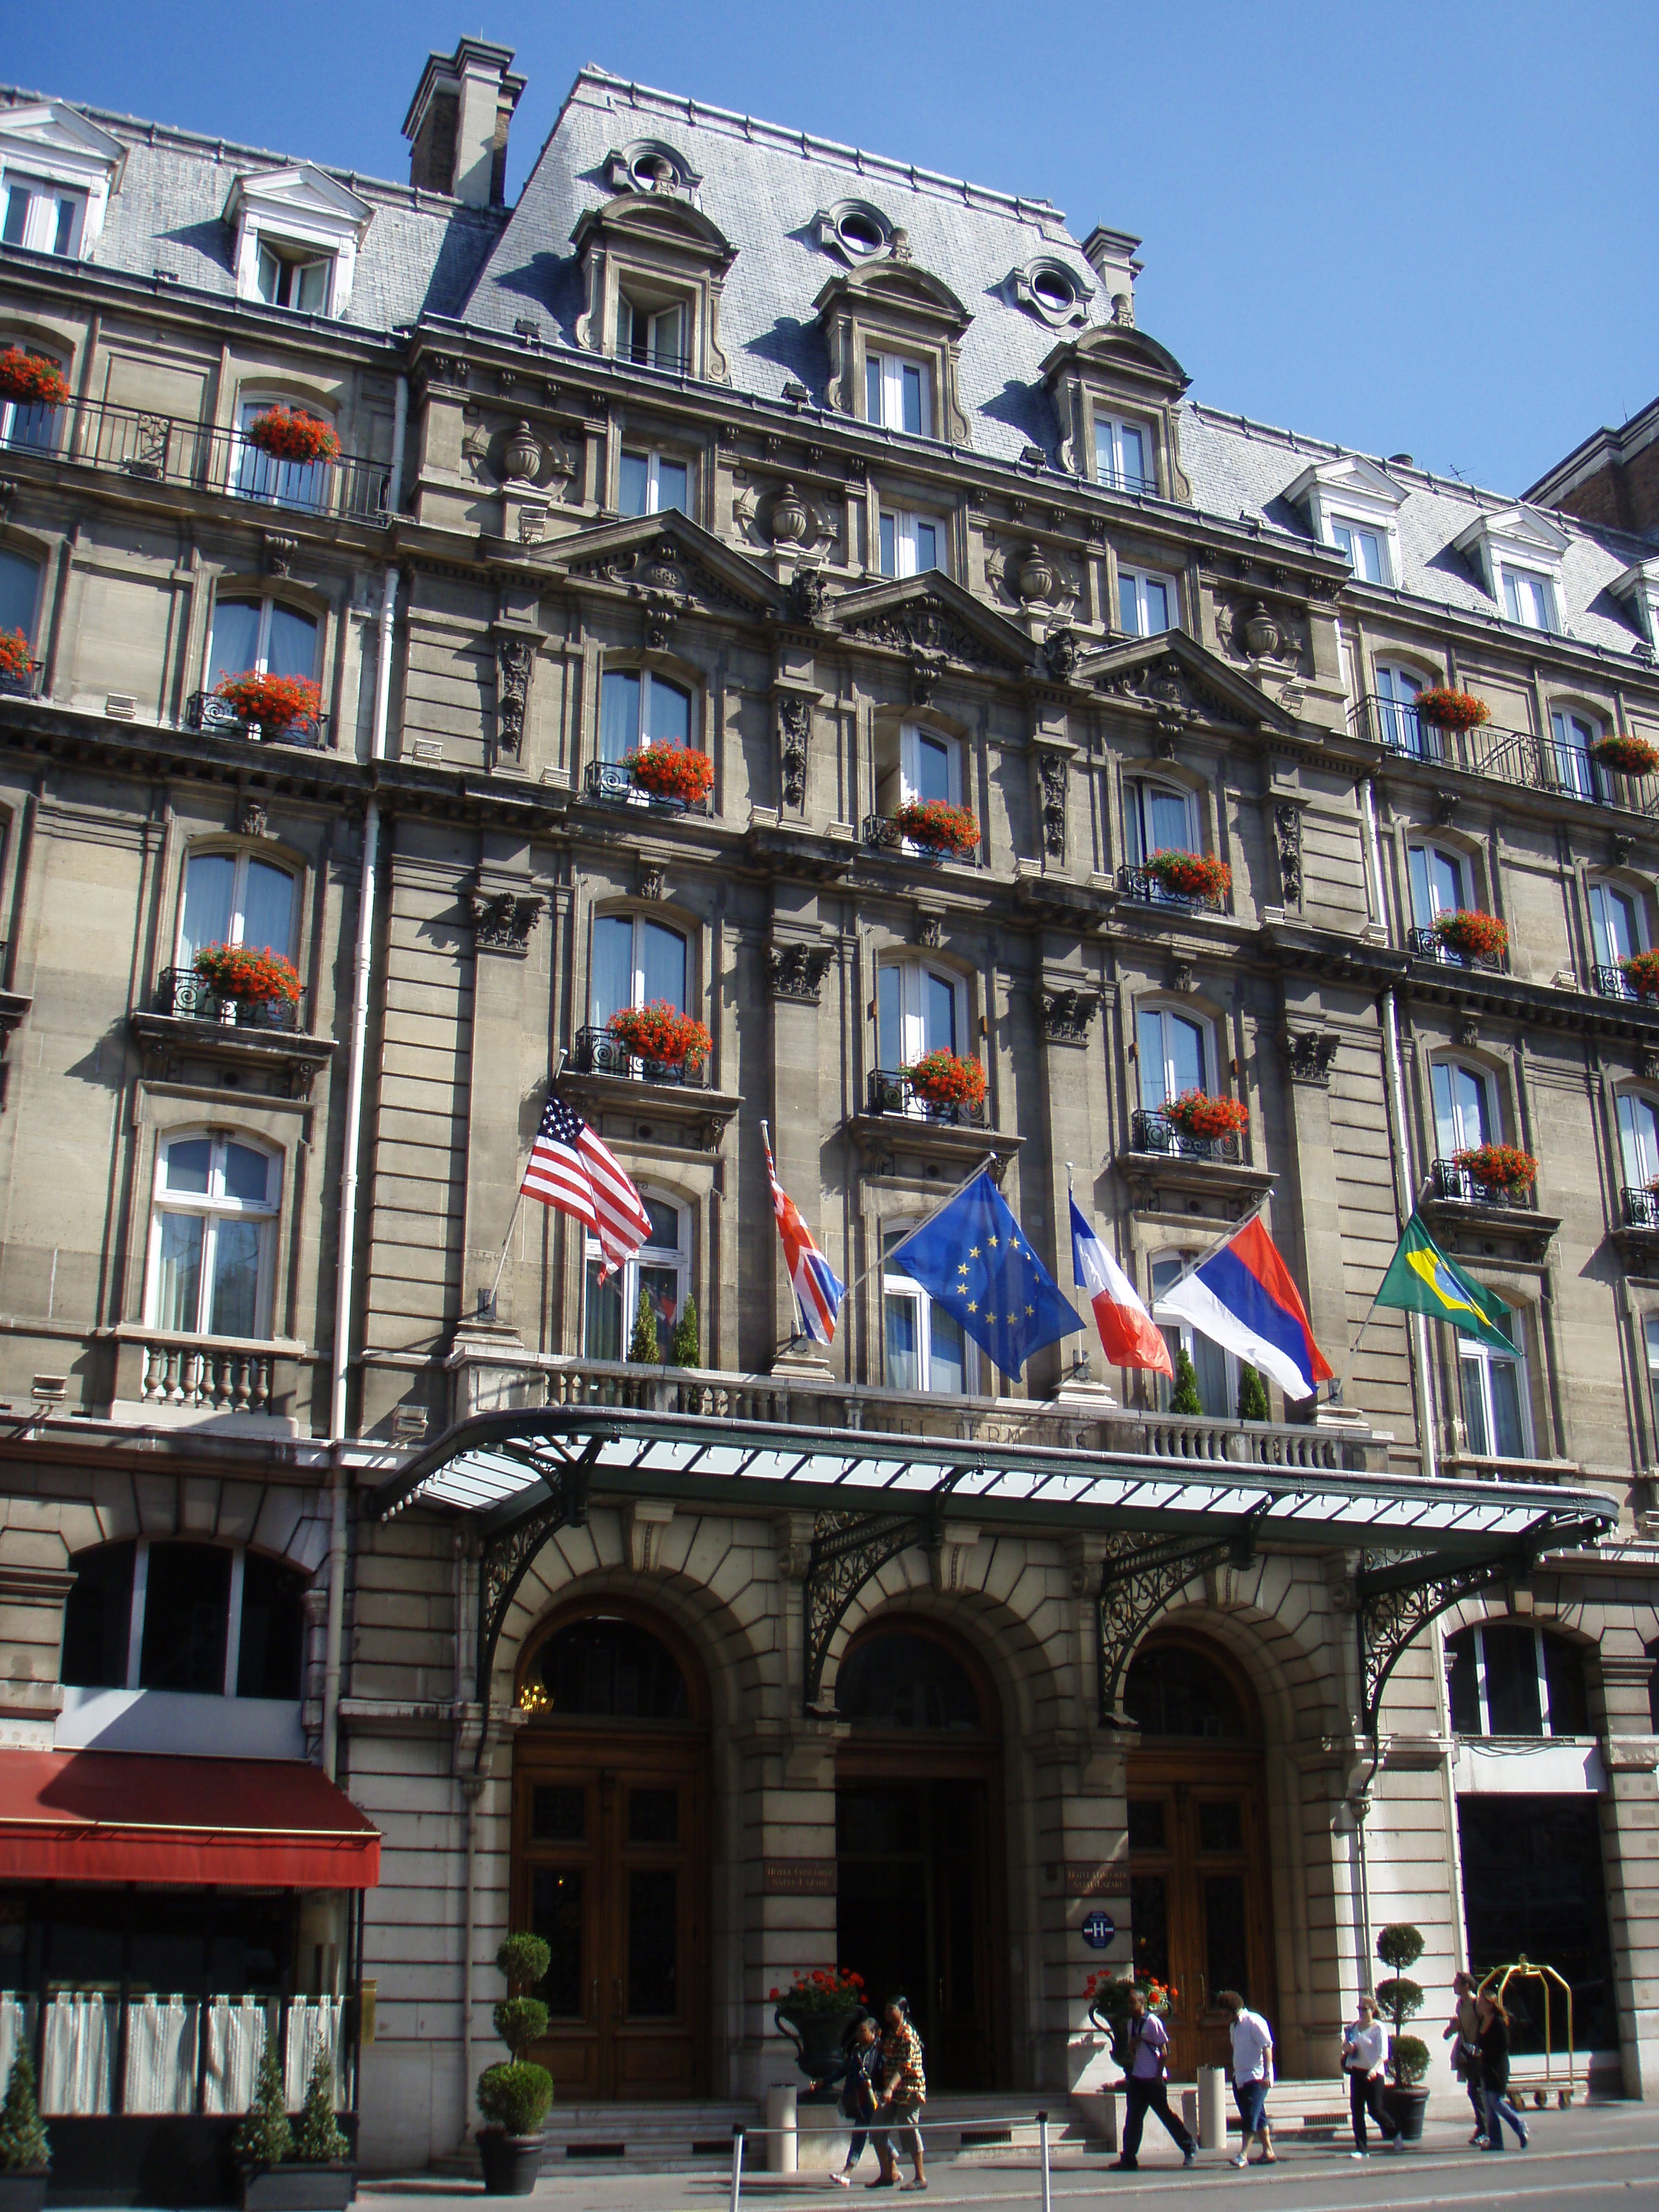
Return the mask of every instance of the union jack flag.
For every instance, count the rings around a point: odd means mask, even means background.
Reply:
[[[826,1345],[831,1342],[845,1289],[820,1251],[796,1206],[778,1182],[769,1141],[763,1132],[767,1169],[777,1225],[804,1331],[812,1340]]]
[[[617,1271],[647,1240],[651,1222],[636,1187],[596,1133],[572,1108],[556,1097],[549,1097],[520,1187],[523,1194],[583,1222],[595,1235],[604,1255],[602,1279]]]

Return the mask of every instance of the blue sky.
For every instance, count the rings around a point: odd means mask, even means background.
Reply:
[[[1183,361],[1200,398],[1516,493],[1597,425],[1620,422],[1659,392],[1659,285],[1655,282],[1659,9],[1580,0],[1572,5],[1206,0],[985,4],[985,0],[840,0],[818,8],[746,0],[612,0],[600,9],[465,0],[460,11],[428,0],[266,0],[257,10],[217,0],[65,0],[27,9],[11,0],[0,68],[19,84],[392,179],[408,173],[399,126],[425,52],[470,30],[514,46],[529,82],[514,127],[509,186],[516,191],[581,63],[1060,205],[1079,238],[1098,220],[1145,238],[1138,318]]]

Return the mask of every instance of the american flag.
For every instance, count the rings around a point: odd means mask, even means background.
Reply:
[[[596,1235],[605,1258],[604,1276],[617,1271],[645,1243],[651,1231],[651,1222],[637,1188],[603,1142],[572,1108],[556,1097],[548,1098],[521,1187],[522,1193],[584,1223]]]

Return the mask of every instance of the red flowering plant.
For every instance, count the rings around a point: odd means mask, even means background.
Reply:
[[[342,447],[337,433],[326,421],[300,410],[292,410],[279,404],[260,412],[247,425],[244,434],[247,443],[280,460],[306,465],[338,459]]]
[[[985,1100],[988,1088],[985,1070],[978,1060],[963,1058],[945,1048],[939,1048],[899,1071],[914,1095],[931,1106],[978,1108]]]
[[[274,676],[251,671],[220,678],[215,695],[226,700],[243,720],[282,730],[299,721],[317,720],[320,713],[321,696],[319,684],[310,679]]]
[[[15,678],[27,675],[31,666],[31,651],[29,642],[22,630],[19,629],[11,632],[0,632],[0,676]]]
[[[15,344],[0,353],[0,398],[29,405],[57,407],[68,402],[70,387],[62,370],[51,360],[27,353]]]
[[[947,852],[965,858],[975,851],[980,842],[980,826],[971,809],[942,801],[914,799],[902,805],[894,818],[902,836],[937,852]]]
[[[636,1008],[623,1008],[611,1017],[607,1028],[635,1056],[655,1064],[700,1066],[712,1049],[712,1037],[704,1024],[663,1000]]]
[[[1491,713],[1485,702],[1462,690],[1449,686],[1432,686],[1419,691],[1412,703],[1419,721],[1442,730],[1465,732],[1488,722]]]
[[[1648,951],[1620,957],[1617,965],[1626,981],[1638,996],[1645,998],[1659,997],[1659,951]]]
[[[1232,881],[1230,866],[1212,855],[1167,849],[1153,853],[1145,863],[1146,872],[1154,877],[1166,893],[1186,898],[1220,898],[1230,894]]]
[[[1249,1126],[1249,1109],[1243,1101],[1224,1096],[1212,1096],[1195,1088],[1184,1091],[1164,1105],[1164,1118],[1190,1136],[1204,1140],[1218,1140],[1242,1133]]]
[[[838,1968],[834,1970],[798,1970],[789,1988],[781,1993],[775,1986],[769,1993],[769,2000],[783,2010],[799,2014],[836,2012],[862,2008],[866,2002],[864,1978],[854,1971]]]
[[[1434,921],[1434,932],[1443,945],[1466,957],[1493,963],[1500,962],[1507,953],[1508,927],[1502,919],[1476,909],[1441,912]]]
[[[651,745],[626,756],[623,764],[632,774],[636,786],[654,796],[691,805],[702,801],[712,789],[714,767],[708,755],[690,747],[665,744]]]
[[[218,997],[240,1001],[281,1001],[292,1005],[298,1002],[301,988],[299,975],[290,961],[270,949],[218,943],[204,946],[195,954],[193,969]]]
[[[1490,1143],[1457,1152],[1453,1157],[1454,1164],[1466,1171],[1478,1185],[1515,1193],[1529,1188],[1535,1180],[1539,1164],[1534,1157],[1514,1146]]]
[[[1646,775],[1659,767],[1659,748],[1647,739],[1623,733],[1610,732],[1595,740],[1589,749],[1595,760],[1608,769],[1631,775]]]

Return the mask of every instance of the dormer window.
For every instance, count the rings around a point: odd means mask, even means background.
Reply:
[[[374,212],[370,204],[310,164],[302,163],[275,171],[240,175],[233,185],[226,206],[226,220],[235,228],[234,264],[237,297],[291,311],[339,318],[346,313],[352,287],[356,256]]]
[[[656,307],[622,293],[617,301],[617,357],[671,373],[685,374],[689,368],[685,337],[686,310],[682,303]]]
[[[76,255],[84,223],[86,195],[42,179],[7,173],[3,234],[4,244],[70,258]]]
[[[1453,540],[1454,550],[1466,557],[1479,574],[1483,585],[1511,623],[1531,629],[1550,632],[1559,629],[1562,564],[1571,538],[1552,518],[1529,508],[1518,506],[1498,511],[1484,510]]]
[[[1097,481],[1109,488],[1138,493],[1156,491],[1156,477],[1151,464],[1151,439],[1144,426],[1097,412],[1095,417],[1095,456]]]
[[[1356,580],[1386,586],[1396,586],[1401,574],[1396,517],[1407,495],[1405,489],[1382,467],[1357,455],[1346,454],[1310,465],[1284,491],[1287,503],[1304,507],[1318,542],[1343,552],[1352,565]]]
[[[925,366],[896,354],[868,352],[866,358],[866,416],[872,423],[914,435],[931,435],[930,380]]]
[[[0,113],[0,236],[7,246],[69,259],[89,257],[101,232],[109,197],[119,186],[126,153],[121,143],[69,106],[56,101],[19,105]]]
[[[1347,556],[1358,580],[1380,585],[1392,583],[1385,536],[1380,531],[1343,520],[1333,519],[1332,535],[1337,548]]]
[[[836,227],[839,239],[848,252],[860,258],[883,251],[887,243],[881,227],[872,216],[860,210],[853,210],[842,216]]]
[[[318,314],[327,313],[333,270],[333,256],[316,256],[305,248],[260,240],[257,268],[258,295],[266,304]]]
[[[880,573],[886,577],[904,578],[939,568],[943,526],[934,519],[903,511],[883,511],[878,520]]]
[[[587,300],[575,323],[578,344],[638,367],[711,382],[729,382],[729,366],[719,343],[720,290],[737,250],[678,188],[643,189],[635,178],[615,199],[582,214],[572,232]],[[632,149],[647,157],[654,151],[668,157],[672,149],[647,147]]]
[[[1502,571],[1505,611],[1511,622],[1545,632],[1557,629],[1555,598],[1550,577],[1541,573],[1504,565]]]

